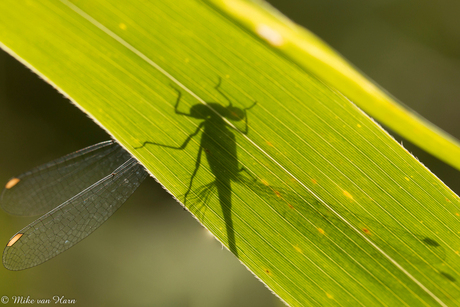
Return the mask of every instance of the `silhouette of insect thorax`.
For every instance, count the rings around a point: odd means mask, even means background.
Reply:
[[[217,181],[224,181],[235,180],[237,176],[239,168],[235,135],[231,130],[223,118],[228,118],[234,120],[240,120],[245,116],[235,113],[231,114],[232,110],[217,103],[209,103],[209,107],[204,105],[195,105],[191,108],[190,115],[196,118],[205,119],[200,146],[205,153],[208,164]]]

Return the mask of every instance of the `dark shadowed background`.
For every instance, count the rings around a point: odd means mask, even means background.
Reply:
[[[58,295],[76,299],[80,306],[281,306],[280,301],[273,295],[179,205],[150,177],[119,211],[92,235],[70,250],[48,262],[35,268],[13,273],[0,266],[0,295],[48,298]],[[460,139],[460,17],[460,0],[349,0],[270,0],[272,4],[295,21],[311,30],[350,60],[354,65],[407,105],[449,133]],[[9,178],[38,165],[94,143],[109,139],[106,133],[47,84],[7,54],[0,50],[0,184],[6,183]],[[460,183],[457,171],[404,141],[404,145],[455,192],[460,193]],[[0,212],[0,243],[6,244],[12,235],[33,220],[33,218],[16,218]]]

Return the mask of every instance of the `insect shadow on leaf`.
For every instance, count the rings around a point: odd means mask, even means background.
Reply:
[[[270,185],[240,166],[237,154],[237,145],[234,130],[245,135],[249,132],[247,111],[254,107],[257,102],[253,102],[249,107],[243,108],[235,107],[227,96],[220,88],[222,81],[220,77],[214,88],[228,103],[227,107],[215,102],[200,103],[192,106],[188,114],[179,110],[182,97],[181,91],[172,85],[170,86],[178,93],[174,108],[175,114],[202,120],[195,130],[186,138],[180,146],[175,146],[147,141],[135,149],[142,148],[147,145],[158,146],[178,150],[184,150],[192,139],[202,132],[194,168],[186,191],[183,195],[184,204],[191,208],[196,204],[205,206],[213,195],[217,196],[221,207],[226,228],[229,250],[238,257],[232,218],[232,183],[242,184],[262,198],[266,197],[279,200],[281,206],[277,208],[281,215],[289,219],[301,212],[310,218],[317,215],[321,220],[336,224],[343,224],[334,215],[324,209],[317,211],[321,207],[314,198],[308,197],[309,205],[303,202],[299,203],[299,197],[280,187]],[[360,217],[353,217],[366,234],[375,238],[376,242],[387,250],[415,262],[420,262],[417,255],[428,255],[426,260],[430,263],[442,262],[445,257],[445,252],[438,242],[431,238],[396,230],[383,224],[379,228],[380,222]],[[193,188],[194,180],[200,168],[203,151],[214,178],[212,182]],[[400,246],[394,242],[390,242],[380,239],[379,233],[384,238],[391,234],[399,237],[405,242]],[[245,125],[243,131],[228,124],[228,120],[238,122],[244,121]],[[403,252],[406,248],[415,253],[415,257]],[[242,175],[243,170],[248,176]],[[366,221],[364,224],[358,220]],[[306,209],[310,206],[314,206],[310,209]]]
[[[149,141],[144,142],[141,146],[135,149],[141,148],[147,145],[154,145],[179,150],[184,150],[192,139],[202,131],[199,149],[197,155],[194,169],[191,176],[188,188],[184,195],[184,203],[185,205],[192,190],[193,182],[199,169],[203,152],[204,151],[210,169],[216,180],[198,189],[196,195],[203,202],[207,201],[211,191],[216,188],[217,194],[226,226],[229,250],[238,257],[232,218],[232,189],[231,182],[241,180],[240,172],[245,171],[239,164],[237,156],[237,147],[235,135],[232,130],[236,129],[228,124],[226,120],[239,122],[244,120],[245,126],[244,130],[236,130],[239,132],[246,135],[248,131],[247,111],[257,104],[256,100],[249,107],[243,108],[235,107],[227,96],[220,88],[222,80],[219,76],[218,82],[214,88],[228,103],[227,107],[215,102],[207,102],[207,104],[196,104],[191,107],[189,113],[179,111],[179,105],[181,101],[182,94],[180,90],[171,85],[177,93],[177,98],[174,109],[176,114],[202,120],[194,132],[190,134],[180,146],[172,146]]]

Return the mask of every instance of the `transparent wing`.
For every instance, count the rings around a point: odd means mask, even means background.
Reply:
[[[54,257],[68,249],[89,235],[111,216],[127,199],[136,189],[147,176],[147,171],[133,158],[131,158],[110,174],[52,210],[35,221],[14,235],[3,252],[3,261],[5,268],[12,270],[20,270],[32,267],[42,263]]]
[[[105,141],[91,146],[42,165],[11,179],[7,184],[0,197],[0,202],[2,209],[11,214],[22,216],[30,216],[44,214],[93,184],[111,172],[126,161],[132,157],[119,145],[113,141]]]
[[[207,207],[208,202],[210,198],[217,194],[217,190],[215,181],[207,184],[199,187],[191,193],[187,195],[181,195],[179,199],[183,199],[184,205],[188,205],[189,210],[199,218],[204,219]]]

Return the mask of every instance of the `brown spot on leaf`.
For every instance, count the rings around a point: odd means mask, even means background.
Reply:
[[[422,240],[422,241],[427,244],[431,246],[438,247],[441,245],[436,241],[433,239],[427,237]]]
[[[442,272],[441,270],[440,274],[450,281],[453,282],[457,281],[456,280],[453,276],[445,272]]]

